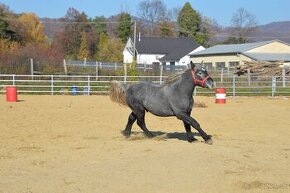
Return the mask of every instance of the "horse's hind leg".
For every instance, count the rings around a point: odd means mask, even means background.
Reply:
[[[137,115],[137,122],[138,126],[142,129],[147,137],[153,137],[153,135],[147,128],[145,122],[145,112],[145,111],[138,114]]]
[[[188,142],[190,142],[190,143],[195,141],[198,139],[195,139],[191,131],[191,125],[183,121],[184,125],[187,135]]]
[[[127,137],[130,137],[131,133],[132,126],[133,124],[136,120],[136,115],[132,112],[129,116],[128,121],[126,127],[124,131],[122,131],[122,134]]]

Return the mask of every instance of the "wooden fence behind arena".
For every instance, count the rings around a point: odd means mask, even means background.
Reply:
[[[18,94],[43,94],[54,95],[67,94],[82,95],[103,94],[107,94],[109,89],[109,82],[112,80],[116,80],[128,83],[133,83],[137,81],[150,81],[161,85],[166,78],[166,76],[93,76],[89,75],[85,76],[59,75],[24,75],[4,74],[0,74],[0,93],[5,94],[5,88],[12,85],[17,86]],[[266,77],[242,76],[241,77],[229,75],[213,76],[216,83],[216,87],[224,87],[227,91],[227,96],[290,96],[290,76],[277,77],[273,76]],[[193,95],[203,95],[214,96],[214,90],[205,89],[197,87]]]

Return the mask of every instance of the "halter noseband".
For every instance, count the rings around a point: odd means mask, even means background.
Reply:
[[[195,84],[200,83],[201,83],[201,86],[204,87],[205,86],[205,82],[209,77],[209,75],[207,75],[204,79],[200,80],[195,78],[195,71],[193,70],[191,70],[193,81]]]

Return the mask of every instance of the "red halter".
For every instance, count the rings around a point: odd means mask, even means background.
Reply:
[[[205,86],[205,82],[209,77],[209,75],[207,75],[204,79],[200,80],[195,78],[195,71],[193,70],[191,70],[193,81],[195,84],[200,83],[201,83],[201,86],[204,87]]]

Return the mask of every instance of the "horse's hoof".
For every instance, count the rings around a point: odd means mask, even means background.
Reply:
[[[212,139],[209,139],[205,141],[206,144],[210,145],[214,144],[213,143]]]
[[[151,133],[146,135],[148,138],[153,138],[155,136]]]
[[[124,137],[129,138],[130,137],[130,133],[124,130],[125,131],[121,131],[121,133],[122,133]]]

